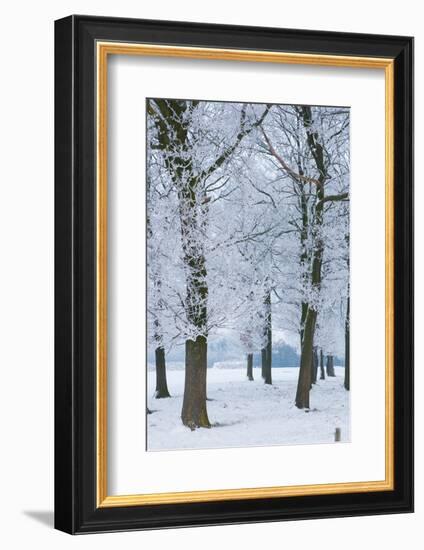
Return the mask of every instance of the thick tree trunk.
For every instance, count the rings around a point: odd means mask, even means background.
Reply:
[[[207,315],[208,291],[206,261],[202,239],[199,238],[199,229],[206,230],[207,210],[207,205],[199,202],[199,198],[196,193],[198,181],[194,179],[180,191],[180,218],[182,239],[183,257],[186,273],[186,298],[185,302],[187,318],[190,324],[199,335],[195,341],[187,339],[185,349],[185,384],[183,406],[181,416],[184,425],[193,430],[199,427],[210,427],[206,405],[207,342]]]
[[[349,297],[347,301],[347,306],[345,326],[345,367],[344,386],[346,390],[350,391],[350,317],[350,302]]]
[[[183,405],[181,418],[184,425],[193,430],[200,427],[211,428],[206,407],[206,390],[207,368],[207,339],[203,336],[199,336],[195,341],[191,340],[186,340],[185,353],[185,381]]]
[[[326,371],[328,377],[335,377],[334,364],[334,359],[333,355],[327,355]]]
[[[298,408],[309,408],[309,393],[312,383],[313,355],[313,350],[317,315],[317,311],[309,306],[306,316],[303,332],[300,363],[299,376],[295,403]],[[322,255],[323,251],[321,241],[319,240],[313,257],[312,268],[312,283],[314,288],[319,291],[321,283],[321,275]],[[322,225],[322,211],[320,208],[319,215],[317,213],[318,225]],[[320,199],[323,195],[323,191],[321,190],[318,195]]]
[[[317,380],[318,364],[319,363],[318,358],[318,354],[317,349],[314,345],[313,352],[312,372],[311,380],[312,384],[316,384]]]
[[[312,289],[317,296],[320,291],[322,278],[321,267],[322,269],[323,246],[321,231],[323,223],[324,207],[324,186],[327,176],[324,158],[324,149],[318,134],[313,127],[312,111],[310,106],[300,106],[298,111],[303,120],[307,136],[307,143],[319,173],[316,189],[316,196],[317,200],[313,222],[314,249],[312,255],[312,264],[311,277]],[[308,304],[303,331],[299,376],[295,403],[298,408],[310,408],[309,395],[312,379],[314,337],[318,311]],[[311,227],[311,220],[304,218],[303,227],[307,222],[307,227]]]
[[[300,236],[301,244],[301,258],[300,256],[302,282],[305,287],[308,283],[309,277],[306,272],[308,263],[308,253],[307,244],[309,232],[308,231],[309,218],[308,211],[308,202],[304,186],[302,186],[300,192],[300,201],[302,217],[302,227]],[[300,337],[300,349],[302,349],[303,343],[304,327],[308,310],[308,305],[306,302],[302,302],[301,306]],[[298,164],[299,170],[299,174],[303,176],[304,175],[300,159],[299,158]]]
[[[166,369],[165,356],[165,352],[163,347],[157,347],[155,350],[156,376],[156,383],[155,398],[165,398],[170,397],[167,385]]]
[[[298,382],[295,403],[298,408],[302,409],[310,407],[309,396],[311,384],[311,375],[313,355],[313,341],[315,330],[316,320],[317,314],[315,310],[309,308],[306,318],[304,330],[303,342],[300,365]]]
[[[206,263],[201,244],[191,237],[186,219],[182,225],[184,260],[187,269],[186,290],[186,310],[188,319],[192,325],[200,334],[195,341],[187,339],[185,349],[185,384],[183,406],[181,416],[184,425],[193,430],[199,427],[210,427],[207,413],[206,402],[207,345],[207,308],[208,288],[206,278]],[[191,221],[196,222],[195,217]]]
[[[265,378],[266,369],[267,357],[267,351],[266,347],[261,349],[261,375],[264,380]]]
[[[322,348],[320,351],[320,379],[323,380],[325,379],[325,375],[324,360],[324,356]]]
[[[272,336],[270,330],[267,337],[267,342],[266,347],[261,350],[261,372],[264,383],[272,385]]]
[[[253,355],[252,353],[248,353],[247,356],[247,377],[249,381],[253,381],[254,380],[253,375]]]
[[[301,320],[300,324],[301,328],[300,333],[300,349],[302,349],[303,343],[304,331],[304,327],[308,310],[308,304],[303,302],[301,305]]]
[[[267,384],[272,385],[272,346],[271,339],[269,339],[267,344],[266,353],[266,361],[264,377],[264,383]]]
[[[183,405],[181,416],[184,425],[193,430],[199,427],[210,427],[207,411],[206,402],[207,347],[206,325],[207,313],[207,303],[208,289],[206,281],[206,274],[205,259],[202,253],[197,256],[185,256],[186,265],[190,268],[190,275],[187,279],[187,315],[192,324],[202,335],[197,337],[195,341],[187,339],[185,347],[185,383]]]
[[[265,299],[265,312],[266,310],[265,326],[266,344],[262,354],[262,368],[264,383],[271,385],[272,383],[272,329],[271,306],[271,297],[270,292],[267,292]]]

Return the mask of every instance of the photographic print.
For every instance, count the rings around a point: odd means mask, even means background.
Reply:
[[[413,512],[413,92],[413,38],[406,37],[71,15],[55,22],[55,528],[71,534]]]
[[[325,443],[349,441],[349,123],[349,107],[264,104],[150,98],[146,100],[147,118],[147,298],[148,322],[147,381],[147,450],[214,448]]]

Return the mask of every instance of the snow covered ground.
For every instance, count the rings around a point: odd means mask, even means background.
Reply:
[[[314,386],[310,396],[311,410],[307,412],[296,408],[294,402],[298,373],[298,368],[283,368],[273,369],[273,386],[262,383],[260,369],[254,368],[254,382],[247,381],[244,368],[224,368],[221,363],[218,367],[208,368],[208,413],[212,428],[192,431],[182,425],[180,418],[184,384],[184,369],[168,370],[168,387],[172,397],[165,399],[153,398],[155,387],[155,372],[148,370],[148,406],[153,412],[147,416],[147,450],[189,449],[333,443],[336,428],[341,428],[341,442],[350,441],[349,416],[349,393],[343,387],[344,368],[336,367],[336,377],[320,381]]]

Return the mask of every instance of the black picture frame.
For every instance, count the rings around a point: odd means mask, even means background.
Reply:
[[[407,37],[173,22],[73,15],[55,22],[55,528],[72,534],[127,530],[272,521],[409,512],[413,511],[413,38]],[[96,490],[96,162],[95,44],[98,40],[238,49],[295,52],[341,56],[380,57],[394,59],[394,310],[395,314],[394,343],[394,490],[370,492],[138,506],[97,507]]]

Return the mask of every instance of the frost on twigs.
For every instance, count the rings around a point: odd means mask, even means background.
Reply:
[[[185,381],[181,420],[190,429],[211,426],[206,405],[209,345],[224,334],[244,368],[252,392],[258,379],[271,386],[278,358],[275,347],[282,338],[293,342],[299,356],[298,384],[293,396],[297,408],[313,411],[318,367],[321,371],[320,379],[327,382],[322,363],[334,364],[334,357],[343,357],[349,338],[349,108],[289,105],[274,105],[158,98],[147,101],[147,313],[149,352],[159,350],[156,365],[158,383],[157,396],[169,394],[166,382],[166,361],[174,354],[184,355]],[[349,380],[345,377],[345,388],[349,389]],[[257,368],[259,356],[262,368]]]

